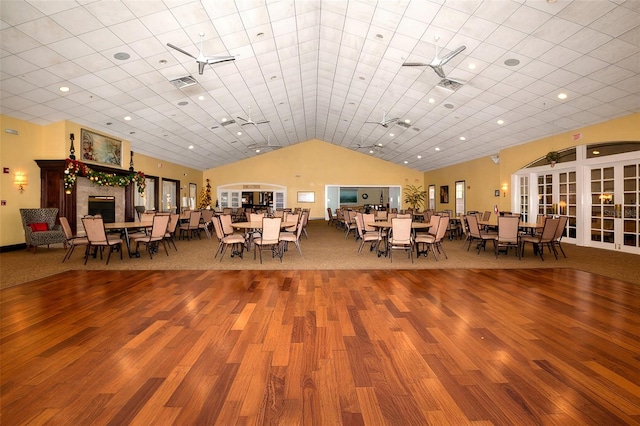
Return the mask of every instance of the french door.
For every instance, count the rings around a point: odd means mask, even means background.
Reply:
[[[640,207],[639,203],[640,195],[640,162],[634,161],[590,167],[588,175],[590,186],[590,195],[589,206],[590,223],[587,244],[592,246],[640,254]]]

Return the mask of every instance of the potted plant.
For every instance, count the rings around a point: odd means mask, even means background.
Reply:
[[[551,151],[546,154],[546,159],[552,167],[559,161],[559,157],[560,157],[559,153],[556,151]]]
[[[413,208],[413,210],[417,210],[418,206],[422,205],[425,200],[426,200],[427,196],[427,190],[422,190],[421,186],[408,185],[404,189],[405,193],[404,198],[404,202],[411,205]]]

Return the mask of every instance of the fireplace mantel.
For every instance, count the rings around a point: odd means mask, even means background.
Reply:
[[[66,160],[35,160],[41,171],[41,207],[54,207],[59,209],[59,215],[67,218],[73,230],[77,229],[78,222],[77,217],[77,195],[76,184],[72,189],[70,194],[65,194],[64,181],[64,172],[66,168]],[[124,197],[125,201],[124,216],[125,221],[135,221],[134,198],[134,184],[128,184],[124,189]],[[113,173],[117,175],[129,175],[130,171],[91,164],[91,168],[97,171],[109,173]]]

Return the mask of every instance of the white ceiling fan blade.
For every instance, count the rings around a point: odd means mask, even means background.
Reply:
[[[425,66],[429,66],[430,64],[418,62],[406,62],[401,65],[403,66],[415,66],[420,67]]]
[[[182,49],[178,47],[171,44],[172,43],[167,43],[167,47],[168,46],[182,53],[195,59],[197,59],[197,57]]]
[[[205,57],[204,56],[203,61],[210,65],[213,64],[224,62],[233,61],[235,60],[235,56],[216,56],[214,57]]]
[[[440,62],[440,66],[444,65],[454,57],[467,48],[464,45],[459,47],[443,57]]]
[[[271,122],[268,120],[262,120],[264,121],[254,122],[254,124],[263,124]]]

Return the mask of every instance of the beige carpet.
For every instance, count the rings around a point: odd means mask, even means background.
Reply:
[[[36,254],[22,250],[0,254],[0,289],[70,270],[168,270],[183,269],[187,270],[298,269],[421,269],[488,268],[492,269],[509,268],[574,268],[640,285],[640,256],[605,250],[575,246],[567,243],[563,244],[567,257],[556,260],[552,254],[547,254],[544,261],[533,255],[531,247],[527,247],[524,258],[520,260],[512,253],[495,257],[490,243],[486,252],[477,253],[474,248],[468,251],[462,249],[462,240],[445,241],[444,246],[449,259],[440,254],[436,262],[431,254],[428,258],[420,257],[412,263],[404,253],[395,251],[392,263],[389,258],[379,257],[366,246],[361,255],[357,254],[358,244],[351,233],[348,239],[344,239],[344,231],[327,225],[325,221],[310,221],[308,228],[309,238],[301,237],[302,258],[292,244],[282,260],[266,256],[262,265],[253,256],[253,252],[244,254],[244,258],[230,258],[228,251],[222,262],[213,258],[218,244],[216,239],[185,240],[177,242],[178,251],[170,248],[168,257],[162,248],[151,260],[146,252],[139,258],[129,258],[124,253],[124,259],[120,261],[118,252],[113,255],[109,265],[105,265],[105,260],[91,258],[83,266],[83,247],[76,249],[70,260],[60,263],[66,251],[61,246],[48,248],[40,247]]]

